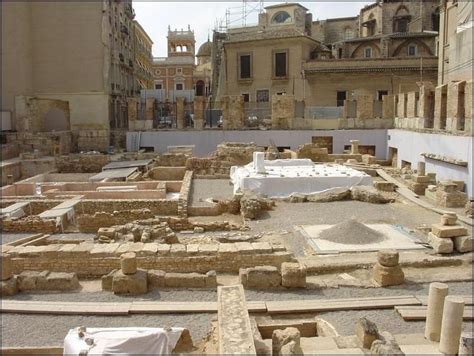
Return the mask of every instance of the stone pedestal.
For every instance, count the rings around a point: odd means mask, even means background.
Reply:
[[[359,140],[352,140],[350,141],[351,145],[351,155],[359,154]]]
[[[132,252],[127,252],[129,253],[122,254],[121,257],[121,271],[126,275],[132,275],[136,273],[137,271],[137,265],[136,254]]]
[[[277,330],[273,331],[272,338],[272,355],[275,356],[292,354],[299,355],[303,354],[300,344],[300,331],[296,328],[290,327],[283,330]]]
[[[442,319],[441,332],[439,347],[439,351],[446,354],[455,354],[459,351],[459,347],[462,327],[464,308],[464,300],[458,297],[448,296],[445,299],[443,315]]]
[[[112,281],[112,289],[115,294],[131,294],[135,295],[147,293],[148,288],[147,285],[147,275],[146,271],[142,270],[137,270],[135,274],[130,274],[128,275],[123,273],[121,269],[114,274]]]
[[[445,297],[448,295],[448,285],[441,283],[431,283],[429,290],[428,306],[425,330],[425,338],[431,341],[439,342],[440,339],[441,325],[443,313]]]
[[[256,173],[261,174],[262,174],[266,173],[264,160],[265,158],[265,153],[263,152],[254,152],[253,155],[253,167]]]
[[[422,161],[418,161],[417,166],[417,175],[421,176],[425,176],[426,172],[425,174],[426,165],[425,162]]]
[[[381,250],[378,254],[378,262],[374,265],[373,272],[373,280],[379,285],[383,287],[395,285],[399,285],[404,283],[404,274],[398,262],[399,260],[399,255],[397,251],[393,250]]]

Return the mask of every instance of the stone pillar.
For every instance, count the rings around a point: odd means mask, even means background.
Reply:
[[[130,121],[134,121],[138,119],[138,100],[135,98],[128,98],[127,101],[128,118],[129,124],[129,128],[130,126]]]
[[[473,128],[472,124],[473,116],[472,118],[473,112],[472,113],[473,101],[472,83],[474,82],[470,81],[466,83],[465,88],[465,93],[464,97],[465,103],[464,102],[465,126],[465,132],[472,136],[473,132]]]
[[[154,111],[155,99],[153,98],[147,98],[145,101],[145,120],[153,120],[154,116]]]
[[[176,100],[176,119],[177,129],[184,129],[185,121],[185,98],[181,97],[177,97]]]
[[[383,287],[403,284],[405,279],[404,274],[399,264],[399,254],[396,250],[392,250],[379,250],[377,257],[377,262],[374,266],[372,275],[373,279],[379,286]]]
[[[434,128],[437,130],[446,130],[447,104],[447,84],[436,87],[435,92],[435,99],[434,122]]]
[[[423,82],[420,88],[420,92],[418,112],[418,117],[422,119],[424,128],[433,128],[434,120],[434,85],[430,82]]]
[[[425,330],[425,338],[431,341],[439,342],[440,338],[441,326],[445,298],[448,294],[448,285],[441,283],[431,283],[430,285],[429,292],[427,314]]]
[[[461,333],[459,350],[458,354],[459,356],[463,355],[473,355],[474,353],[474,334],[471,332],[465,332]]]
[[[407,102],[406,113],[406,117],[410,119],[415,119],[417,116],[417,110],[418,92],[411,92],[407,94]]]
[[[10,255],[2,253],[1,256],[1,281],[9,280],[13,276],[12,269],[12,264]]]
[[[465,100],[464,102],[465,89],[466,81],[462,81],[460,82],[453,82],[448,85],[447,94],[447,106],[446,129],[448,131],[455,132],[464,130],[464,120],[465,116],[464,109]]]
[[[194,98],[194,128],[200,130],[204,129],[205,109],[205,98],[200,96],[198,96]]]
[[[291,129],[293,126],[293,121],[295,117],[295,99],[293,95],[273,95],[271,105],[272,129]]]
[[[223,97],[223,129],[225,130],[240,129],[244,127],[244,98],[240,95],[235,96],[227,96]]]
[[[417,166],[417,175],[420,176],[425,176],[425,166],[426,166],[425,162],[421,161],[418,161]]]
[[[374,104],[374,99],[372,95],[360,95],[356,97],[357,103],[357,110],[356,115],[357,119],[365,120],[366,119],[373,119],[374,117],[374,112],[373,108]]]
[[[265,167],[264,159],[265,157],[265,153],[263,152],[254,152],[253,155],[253,167],[256,173],[262,174],[266,172]]]
[[[127,275],[131,275],[136,273],[137,271],[137,265],[136,254],[133,252],[129,252],[121,255],[121,269],[123,274]]]
[[[402,93],[398,94],[398,103],[397,114],[398,118],[402,118],[400,119],[406,118],[406,95],[405,93]]]
[[[359,154],[359,140],[350,140],[351,146],[351,155],[354,155]]]
[[[458,297],[448,296],[445,299],[443,315],[442,319],[440,340],[439,347],[439,351],[446,354],[456,354],[459,350],[459,346],[462,328],[464,308],[464,300]]]
[[[394,119],[395,117],[395,96],[393,95],[384,95],[382,99],[382,118],[385,119]]]

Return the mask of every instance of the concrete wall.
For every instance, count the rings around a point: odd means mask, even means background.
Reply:
[[[389,138],[387,143],[388,147],[396,148],[398,151],[397,165],[401,168],[401,160],[410,162],[414,168],[420,160],[426,162],[426,173],[437,173],[437,180],[444,180],[448,179],[459,180],[466,182],[467,192],[470,197],[473,197],[474,188],[472,166],[472,137],[454,136],[442,134],[433,134],[413,132],[393,129],[388,131]],[[431,153],[468,162],[468,167],[464,167],[452,164],[430,159],[420,156],[421,153]]]
[[[133,142],[137,142],[140,136],[140,147],[154,147],[155,151],[161,153],[166,152],[169,145],[188,145],[191,143],[195,145],[194,154],[200,157],[206,156],[216,150],[218,144],[225,142],[253,142],[260,146],[269,146],[271,139],[277,146],[284,147],[289,147],[293,150],[297,149],[299,145],[312,142],[312,136],[333,136],[333,153],[338,154],[343,153],[344,145],[350,145],[350,140],[355,139],[360,140],[360,145],[372,145],[376,146],[376,155],[378,159],[386,159],[386,140],[387,130],[345,130],[335,131],[313,130],[288,130],[248,131],[223,131],[219,130],[199,131],[166,131],[144,132],[127,132],[127,151],[134,151]]]

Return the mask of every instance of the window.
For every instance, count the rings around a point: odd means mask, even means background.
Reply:
[[[269,102],[269,90],[257,90],[256,93],[256,101],[259,102]]]
[[[343,50],[344,49],[340,48],[338,50],[338,58],[341,59],[343,55]]]
[[[383,100],[383,96],[384,96],[388,95],[388,91],[386,90],[379,90],[377,95],[378,97],[378,101],[382,101]]]
[[[371,58],[372,56],[372,48],[368,47],[369,48],[365,48],[364,53],[364,57],[367,58]]]
[[[161,90],[162,88],[162,84],[155,84],[155,89],[157,90]]]
[[[408,55],[411,56],[416,56],[417,54],[417,46],[415,45],[409,45],[408,48]]]
[[[351,28],[346,28],[344,31],[344,40],[348,40],[353,38],[353,32]]]
[[[177,68],[177,72],[178,74],[182,74],[182,68]]]
[[[250,94],[248,93],[243,93],[242,95],[244,99],[244,102],[249,102],[250,100]]]
[[[408,27],[409,19],[407,18],[403,18],[396,20],[395,27],[395,32],[398,32],[403,33],[408,32]]]
[[[176,90],[179,91],[183,90],[183,84],[181,83],[177,83],[176,86]]]
[[[250,53],[245,55],[240,55],[239,58],[239,78],[242,79],[250,79],[251,77],[251,57]]]
[[[281,95],[279,96],[283,95],[286,95],[286,92],[282,91],[284,92],[277,92],[276,95]]]
[[[286,51],[284,52],[276,52],[274,55],[274,76],[277,78],[283,78],[287,76],[287,53]]]
[[[347,92],[345,91],[337,91],[337,107],[341,107],[344,106],[344,102],[345,102],[347,96]]]
[[[285,11],[281,11],[277,13],[273,16],[272,23],[282,24],[283,23],[289,23],[293,20],[291,20],[291,16],[286,12]]]

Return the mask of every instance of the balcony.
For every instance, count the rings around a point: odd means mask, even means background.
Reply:
[[[129,31],[128,27],[123,24],[121,24],[120,29],[121,33],[127,36],[129,35]]]

